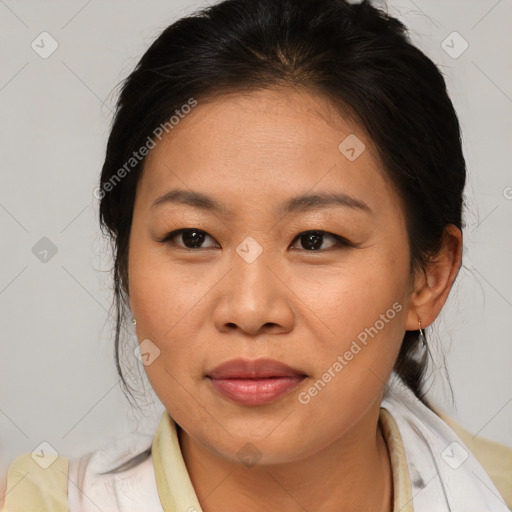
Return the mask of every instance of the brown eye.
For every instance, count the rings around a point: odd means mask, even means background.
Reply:
[[[299,251],[301,249],[311,252],[330,249],[337,246],[353,246],[350,242],[342,237],[322,231],[307,231],[297,236],[296,238],[300,243]],[[333,242],[326,247],[324,246],[325,240]]]
[[[183,229],[174,231],[165,236],[161,241],[163,243],[176,245],[188,249],[195,249],[216,247],[216,245],[205,246],[201,245],[208,239],[214,240],[207,233],[199,229],[193,228]]]

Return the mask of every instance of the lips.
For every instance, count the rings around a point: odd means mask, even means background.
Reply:
[[[243,405],[252,406],[268,404],[287,394],[299,386],[307,376],[304,372],[293,368],[278,361],[269,359],[248,360],[236,359],[224,363],[211,370],[206,376],[215,391],[231,401]]]

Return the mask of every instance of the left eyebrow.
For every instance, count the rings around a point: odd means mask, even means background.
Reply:
[[[295,197],[288,200],[280,207],[280,211],[285,214],[313,210],[335,206],[339,206],[362,210],[367,213],[372,213],[371,209],[365,202],[344,193],[326,192],[320,192],[313,194],[307,194]]]

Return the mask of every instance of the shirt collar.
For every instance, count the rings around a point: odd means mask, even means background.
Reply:
[[[187,510],[200,512],[201,508],[198,499],[187,471],[180,447],[177,432],[177,426],[167,411],[164,411],[156,434],[152,444],[152,452],[156,482],[160,499],[165,512],[174,512]],[[381,407],[379,419],[391,461],[393,482],[393,512],[413,512],[410,480],[405,452],[399,430],[391,414]]]

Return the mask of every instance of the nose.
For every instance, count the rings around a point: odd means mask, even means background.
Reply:
[[[217,289],[218,297],[213,315],[213,319],[215,326],[219,332],[239,331],[247,335],[254,336],[261,334],[281,334],[291,331],[293,327],[294,315],[292,304],[293,293],[284,283],[285,278],[280,271],[278,267],[262,254],[256,260],[249,263],[236,253],[233,255],[231,269],[222,281],[222,285]]]

